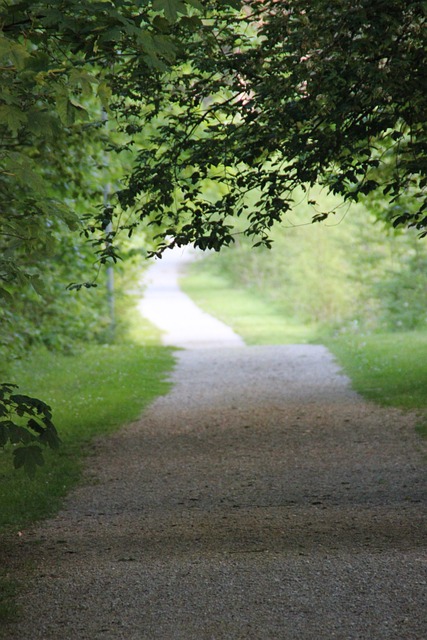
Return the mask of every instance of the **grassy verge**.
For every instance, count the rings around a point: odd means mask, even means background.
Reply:
[[[168,385],[165,381],[165,375],[172,365],[172,357],[169,351],[161,347],[129,344],[88,347],[78,355],[68,356],[46,352],[37,352],[24,362],[15,365],[9,373],[13,381],[19,384],[20,392],[41,398],[52,406],[54,419],[62,441],[59,452],[45,451],[46,464],[38,471],[34,480],[28,479],[22,471],[15,471],[12,467],[11,452],[7,449],[0,452],[0,474],[2,489],[0,500],[0,528],[7,526],[21,527],[30,522],[49,515],[57,509],[61,499],[79,478],[83,456],[90,451],[89,443],[96,436],[106,434],[137,417],[146,405],[157,396],[167,391]]]
[[[196,262],[191,265],[185,278],[181,279],[181,287],[202,309],[226,323],[250,345],[298,343],[305,343],[313,341],[316,335],[316,327],[303,325],[284,318],[282,313],[273,304],[266,301],[254,291],[233,286],[225,275],[221,275],[213,271],[208,263]]]
[[[205,310],[227,323],[249,344],[279,344],[309,342],[323,343],[332,351],[351,380],[355,389],[365,397],[381,404],[409,409],[417,409],[427,413],[427,332],[394,332],[366,335],[344,334],[338,337],[332,337],[316,326],[306,327],[288,320],[269,302],[260,293],[232,286],[225,275],[218,275],[206,262],[193,263],[182,283],[183,289]],[[425,426],[421,426],[420,431],[426,431]]]
[[[421,331],[376,333],[368,335],[345,335],[333,338],[325,337],[324,342],[332,351],[350,377],[354,388],[365,397],[385,406],[393,406],[408,409],[419,409],[427,412],[427,332]]]

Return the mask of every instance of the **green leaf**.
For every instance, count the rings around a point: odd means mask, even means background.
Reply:
[[[40,435],[44,433],[44,429],[34,418],[30,418],[27,423],[27,427],[33,431]]]
[[[30,446],[16,448],[13,453],[14,457],[14,466],[16,469],[23,468],[24,470],[30,478],[34,477],[37,467],[45,465],[42,451],[40,447],[35,445],[28,445]]]
[[[4,162],[5,171],[10,174],[13,175],[18,184],[29,188],[39,194],[45,193],[46,184],[42,177],[36,172],[34,162],[24,153],[13,152],[8,155]]]
[[[159,71],[163,72],[167,72],[168,70],[168,66],[154,54],[150,54],[152,55],[148,55],[144,56],[144,60],[148,66]]]
[[[64,93],[58,93],[56,97],[56,108],[58,113],[61,120],[64,125],[68,126],[74,123],[75,117],[75,111],[72,104],[69,99],[68,95]]]
[[[81,225],[80,220],[77,214],[73,211],[66,205],[62,203],[49,199],[47,202],[47,209],[50,214],[53,214],[63,221],[71,231],[75,231],[79,229]]]
[[[60,447],[61,441],[54,426],[51,424],[50,426],[45,428],[43,432],[40,436],[39,441],[46,446],[49,446],[51,449],[56,450]]]
[[[75,99],[74,98],[70,98],[70,102],[72,107],[76,110],[75,114],[75,118],[77,115],[81,118],[79,119],[87,120],[89,116],[87,109],[80,103]]]
[[[109,29],[108,29],[102,33],[98,39],[99,43],[108,42],[116,42],[121,40],[122,36],[122,30],[119,26],[115,26]]]
[[[14,426],[12,422],[8,420],[3,420],[1,421],[0,422],[0,446],[3,447],[6,445],[9,440],[9,427],[10,425]]]
[[[186,4],[190,5],[191,6],[200,11],[204,11],[202,10],[204,9],[202,3],[197,0],[185,0]]]
[[[112,91],[110,86],[103,80],[98,86],[97,91],[97,95],[100,100],[102,107],[107,111],[109,111],[109,103],[112,95]]]
[[[243,4],[243,0],[220,0],[220,4],[232,7],[233,8],[238,10],[242,8]]]
[[[55,114],[49,113],[46,111],[39,111],[33,110],[28,113],[27,129],[35,135],[49,140],[53,139],[59,132],[59,122]]]
[[[24,427],[11,422],[9,426],[9,439],[12,444],[17,444],[21,443],[26,444],[34,440],[34,435]]]
[[[10,105],[0,105],[0,122],[6,123],[6,125],[15,136],[18,132],[27,121],[27,116],[22,110],[17,107]]]
[[[81,86],[82,95],[85,97],[90,97],[93,92],[93,86],[97,81],[94,75],[88,73],[88,72],[78,69],[72,69],[69,76],[69,81],[71,86]]]
[[[25,48],[24,46],[7,38],[0,32],[0,60],[5,61],[10,61],[18,69],[23,69],[25,66],[30,54]]]
[[[11,303],[13,301],[13,297],[8,290],[7,290],[2,287],[0,287],[0,299],[2,298],[8,302],[9,303]]]
[[[37,293],[42,296],[46,292],[46,288],[44,283],[42,279],[38,275],[36,276],[30,276],[30,283],[36,292]]]
[[[169,22],[173,23],[177,21],[179,13],[184,15],[187,13],[187,9],[185,3],[180,0],[153,0],[153,9],[157,11],[162,11]]]
[[[167,61],[172,63],[175,60],[177,48],[176,47],[171,40],[171,39],[166,36],[159,35],[152,38],[157,52],[161,54]]]
[[[69,126],[75,123],[77,116],[83,119],[87,119],[88,115],[87,110],[64,90],[57,91],[56,100],[56,105],[57,111],[62,122],[65,126]]]
[[[137,38],[137,42],[141,47],[147,54],[152,55],[156,53],[156,48],[154,40],[151,34],[146,30],[140,30]]]

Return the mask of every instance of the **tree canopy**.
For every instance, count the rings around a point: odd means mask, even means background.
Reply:
[[[124,230],[131,234],[137,226],[155,227],[160,246],[193,242],[200,247],[217,249],[232,242],[235,218],[247,219],[246,232],[258,242],[269,243],[268,231],[292,206],[292,193],[297,185],[308,191],[316,183],[350,201],[373,194],[382,204],[376,208],[395,225],[415,225],[424,235],[426,227],[426,129],[425,32],[426,4],[420,0],[358,0],[350,5],[342,0],[326,1],[226,0],[201,3],[197,0],[101,0],[97,2],[21,2],[2,3],[0,49],[2,60],[2,198],[9,206],[8,225],[20,224],[20,215],[35,221],[34,208],[49,208],[49,214],[73,227],[77,221],[70,206],[64,208],[64,198],[40,197],[43,179],[64,186],[82,179],[79,163],[85,164],[85,144],[102,125],[89,106],[99,100],[122,138],[103,143],[116,152],[131,151],[135,162],[124,186],[117,190],[117,204],[93,215],[88,228],[100,234],[91,239],[100,251],[101,260],[116,259],[113,241],[105,245],[105,233],[108,226],[111,241]],[[330,213],[313,209],[313,220],[320,221]]]
[[[247,219],[246,232],[258,242],[269,243],[268,230],[291,209],[296,186],[304,188],[310,200],[310,188],[316,183],[350,201],[373,194],[382,201],[376,209],[395,225],[415,225],[423,236],[427,227],[426,206],[426,87],[425,72],[426,52],[425,3],[417,1],[381,1],[359,0],[355,2],[294,0],[280,3],[272,1],[242,3],[240,10],[211,3],[198,29],[192,32],[185,49],[179,49],[169,72],[158,76],[158,83],[150,86],[133,78],[119,79],[114,91],[122,97],[114,105],[118,118],[126,116],[130,100],[136,99],[139,109],[136,131],[148,121],[155,124],[138,153],[127,187],[118,194],[122,206],[135,206],[141,220],[157,226],[164,245],[194,243],[199,247],[216,249],[233,242],[235,217]],[[330,213],[316,210],[314,201],[313,220],[320,221]]]

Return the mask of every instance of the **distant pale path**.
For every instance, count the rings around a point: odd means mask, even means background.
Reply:
[[[180,268],[193,259],[191,252],[178,248],[165,253],[162,259],[156,260],[148,270],[144,279],[147,284],[143,298],[138,306],[140,313],[164,332],[163,343],[183,348],[197,348],[240,347],[244,345],[243,340],[233,332],[231,328],[203,311],[184,293],[180,289],[178,283]]]

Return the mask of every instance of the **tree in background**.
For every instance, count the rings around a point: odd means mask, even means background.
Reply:
[[[417,236],[416,229],[404,229],[397,233],[380,220],[374,225],[372,215],[361,203],[339,207],[340,198],[316,191],[315,196],[324,210],[336,210],[335,217],[315,226],[310,223],[312,211],[302,195],[285,220],[275,225],[271,232],[273,251],[263,246],[254,249],[250,238],[240,235],[236,237],[236,242],[226,251],[210,256],[197,267],[197,271],[212,273],[225,279],[237,290],[247,289],[276,309],[285,323],[313,326],[327,335],[346,333],[350,335],[375,331],[425,330],[427,326],[426,300],[427,288],[427,247]]]
[[[175,59],[177,37],[172,32],[185,20],[194,27],[189,11],[202,10],[202,5],[196,0],[155,0],[148,2],[108,1],[34,2],[27,0],[5,0],[0,7],[0,250],[0,296],[2,300],[0,343],[3,354],[27,349],[33,342],[41,341],[50,346],[62,346],[72,339],[93,337],[102,322],[102,304],[71,304],[66,299],[65,288],[72,280],[71,289],[92,288],[102,265],[119,259],[112,240],[124,230],[130,235],[133,229],[121,207],[114,208],[115,228],[111,227],[113,207],[101,196],[104,184],[110,181],[134,141],[123,141],[118,130],[133,131],[135,107],[129,99],[119,127],[115,126],[112,108],[115,100],[123,97],[115,79],[133,78],[135,83],[140,75],[146,88],[157,82]],[[5,385],[0,396],[0,446],[10,442],[24,445],[15,450],[15,462],[32,473],[41,460],[39,444],[57,445],[56,434],[44,403],[15,394],[13,385]],[[120,153],[118,162],[106,155],[111,148]],[[34,411],[42,417],[36,421]]]
[[[118,260],[108,236],[108,203],[102,201],[103,185],[117,175],[118,161],[112,156],[107,163],[107,128],[101,112],[108,113],[112,90],[106,78],[127,71],[132,55],[144,58],[146,64],[160,64],[163,56],[160,46],[150,34],[149,16],[152,7],[140,8],[137,3],[85,2],[31,2],[25,0],[0,3],[0,293],[1,299],[0,350],[3,357],[20,354],[37,342],[62,349],[75,340],[92,338],[103,331],[105,306],[99,296],[84,300],[65,290],[71,281],[77,281],[76,288],[93,288],[101,263]],[[9,442],[22,445],[15,449],[15,465],[25,467],[30,474],[42,460],[40,445],[58,446],[58,440],[48,407],[39,400],[18,394],[13,385],[6,384],[0,388],[0,446]],[[89,243],[91,213],[98,213],[98,223],[103,236]]]

